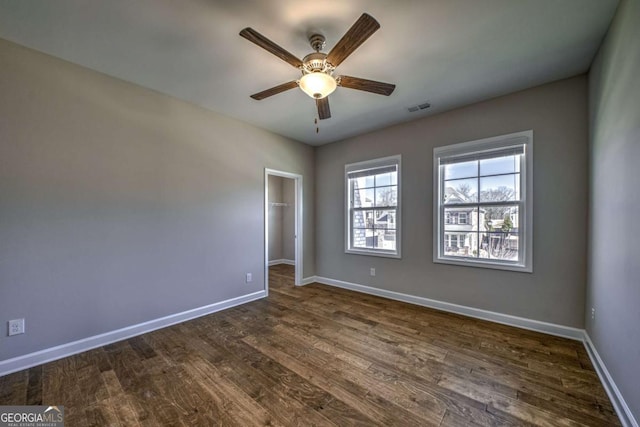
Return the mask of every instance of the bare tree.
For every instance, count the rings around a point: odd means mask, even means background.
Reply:
[[[511,188],[502,186],[495,189],[486,190],[481,192],[480,199],[482,202],[505,201],[515,201],[515,191]],[[491,223],[492,220],[497,220],[504,219],[506,214],[510,213],[511,207],[505,206],[497,206],[495,207],[485,207],[485,218],[487,228],[492,230]]]
[[[456,190],[461,194],[467,198],[469,199],[473,199],[475,195],[472,191],[472,187],[467,183],[462,183],[460,184],[459,184]]]
[[[393,187],[384,188],[377,194],[377,205],[384,206],[395,206],[397,203],[397,191],[395,186]]]

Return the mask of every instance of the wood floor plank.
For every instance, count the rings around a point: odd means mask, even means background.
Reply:
[[[96,427],[102,426],[119,427],[123,426],[119,420],[115,409],[108,401],[102,401],[90,406],[85,409],[85,418],[87,426]],[[65,419],[65,423],[69,423],[68,419]]]
[[[248,336],[242,340],[295,372],[316,386],[321,388],[360,412],[371,418],[371,423],[377,425],[391,425],[395,423],[405,422],[405,425],[419,425],[423,420],[410,413],[400,412],[394,404],[376,395],[369,394],[368,390],[357,384],[343,378],[339,374],[329,371],[317,376],[316,370],[306,364],[299,361],[297,357],[292,356],[252,336]]]
[[[22,405],[27,398],[29,374],[29,371],[21,371],[0,377],[0,404],[5,405]]]
[[[101,372],[100,376],[109,396],[105,399],[107,407],[113,407],[120,408],[116,414],[119,422],[125,425],[139,425],[144,427],[158,425],[159,423],[155,417],[146,406],[139,403],[135,396],[125,393],[122,388],[117,376],[113,370]],[[86,412],[96,409],[90,407]],[[98,413],[102,412],[102,408],[98,408]],[[86,418],[90,418],[89,412]]]
[[[431,395],[419,393],[412,393],[401,378],[370,375],[369,373],[342,361],[328,353],[315,349],[300,340],[295,340],[295,334],[283,332],[277,334],[276,339],[270,339],[268,343],[285,352],[311,367],[325,366],[325,370],[329,370],[336,375],[376,394],[382,398],[424,419],[423,423],[428,424],[435,420],[439,423],[446,409],[444,404]]]
[[[201,335],[202,341],[219,343],[230,352],[241,355],[243,361],[255,368],[275,382],[283,386],[288,395],[320,413],[337,424],[342,425],[367,426],[372,425],[372,420],[363,414],[347,405],[341,400],[335,398],[324,390],[307,381],[296,373],[240,340],[247,335],[238,335],[236,331],[229,329],[231,325],[227,322],[226,327],[208,328],[206,335]]]
[[[614,413],[602,411],[597,405],[590,406],[576,405],[567,405],[563,402],[559,402],[551,399],[545,399],[528,393],[518,392],[518,400],[522,401],[536,407],[542,408],[552,413],[564,413],[569,418],[577,421],[585,425],[599,425],[604,426],[615,425],[618,420]]]
[[[37,366],[33,368],[28,370],[28,383],[26,401],[26,405],[42,405],[42,380],[43,366]]]
[[[0,405],[64,404],[67,425],[98,426],[334,426],[615,426],[621,425],[583,345],[579,342],[318,284],[293,287],[293,265],[270,266],[270,297],[15,373],[0,378]]]
[[[240,389],[222,376],[214,366],[202,359],[198,358],[193,358],[189,364],[185,365],[185,369],[190,373],[192,377],[201,377],[211,380],[206,382],[205,388],[209,395],[218,406],[223,409],[229,420],[236,422],[241,425],[252,426],[278,426],[283,424],[278,422],[261,406],[247,395]]]
[[[79,358],[70,357],[48,363],[43,366],[43,386],[42,399],[44,405],[59,405],[64,406],[65,421],[72,425],[81,425],[85,423],[85,416],[84,407],[86,403],[86,396],[83,395],[78,385],[77,369]]]
[[[481,426],[484,424],[477,423],[473,421],[458,415],[453,412],[448,410],[445,414],[441,422],[440,426],[445,427],[474,427]]]
[[[241,389],[249,396],[268,411],[277,419],[285,425],[323,425],[330,426],[335,425],[326,418],[287,394],[285,389],[278,383],[273,381],[251,366],[243,363],[238,354],[233,353],[216,344],[206,342],[202,340],[190,340],[190,346],[200,351],[203,358],[216,367],[221,374]],[[184,335],[174,334],[174,341],[180,341],[185,342]],[[183,362],[187,364],[191,362],[187,360]]]

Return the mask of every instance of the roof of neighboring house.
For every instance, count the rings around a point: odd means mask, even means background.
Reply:
[[[446,187],[444,192],[445,196],[444,195],[445,202],[452,203],[469,203],[474,202],[470,198],[459,191],[452,187]]]

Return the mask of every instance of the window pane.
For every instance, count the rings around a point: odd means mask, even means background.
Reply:
[[[451,233],[445,232],[444,237],[444,251],[445,255],[456,256],[465,257],[468,249],[465,249],[465,244],[467,240],[466,234]]]
[[[374,239],[373,238],[374,234],[374,230],[369,228],[353,228],[352,242],[352,246],[356,248],[373,248]]]
[[[375,202],[376,206],[397,206],[397,187],[395,186],[388,187],[376,188],[376,198]]]
[[[478,188],[477,189],[478,182],[476,178],[464,179],[445,181],[444,186],[444,204],[469,203],[473,203],[477,202],[477,198]]]
[[[369,228],[373,228],[375,221],[375,215],[374,211],[370,210],[368,210],[363,212],[364,214],[366,227]]]
[[[444,251],[445,255],[449,256],[472,257],[477,257],[478,250],[477,233],[473,232],[464,233],[454,232],[445,232],[444,237]]]
[[[365,231],[365,229],[357,228],[352,228],[351,245],[353,247],[362,248],[366,248]]]
[[[368,248],[372,248],[376,247],[377,238],[375,230],[371,229],[372,228],[367,228],[366,231],[366,247]]]
[[[478,175],[478,160],[464,162],[458,163],[448,164],[444,166],[444,180],[463,178],[474,177]]]
[[[473,232],[466,235],[465,248],[468,257],[472,257],[477,258],[479,251],[478,252],[479,246],[479,236],[477,232]]]
[[[368,176],[360,177],[350,180],[354,182],[357,187],[355,188],[362,188],[373,187],[374,185],[374,178],[373,174]]]
[[[480,213],[480,231],[499,232],[518,232],[519,222],[519,209],[517,205],[510,206],[482,206]]]
[[[376,229],[375,232],[375,237],[373,240],[374,248],[379,249],[392,251],[396,251],[396,230],[392,229]]]
[[[354,189],[353,196],[353,206],[357,208],[364,207],[373,207],[374,203],[374,198],[375,192],[373,188],[368,189]]]
[[[444,209],[445,219],[445,230],[448,231],[461,231],[459,230],[469,231],[477,229],[477,218],[476,214],[477,208],[455,208],[447,207]]]
[[[375,213],[375,219],[374,228],[379,229],[396,229],[396,210],[376,210]]]
[[[503,232],[493,232],[491,233],[483,233],[481,238],[482,240],[480,245],[479,258],[486,259],[495,259],[513,261],[518,261],[519,257],[519,234],[511,232],[507,233]]]
[[[508,175],[503,175],[488,177],[480,177],[480,202],[511,201],[518,200],[519,195],[519,191],[515,190],[519,188],[519,174],[512,174]]]
[[[489,159],[480,160],[480,175],[483,176],[487,175],[504,174],[519,172],[520,166],[520,156],[513,155],[511,156],[500,157]]]
[[[365,210],[363,211],[353,211],[352,220],[352,227],[357,228],[373,228],[374,222],[374,211],[370,210]]]
[[[379,187],[382,186],[388,186],[392,184],[392,182],[391,177],[392,173],[385,173],[383,174],[379,174],[375,176],[375,186]]]

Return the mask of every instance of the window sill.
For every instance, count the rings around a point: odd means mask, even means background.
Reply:
[[[476,259],[462,258],[437,257],[432,261],[435,263],[455,265],[461,266],[481,268],[502,270],[529,273],[533,273],[532,267],[520,264],[493,263],[493,262],[474,260]]]
[[[370,250],[348,249],[346,249],[345,252],[347,254],[362,255],[369,256],[373,256],[389,258],[401,259],[400,253],[387,252]]]

